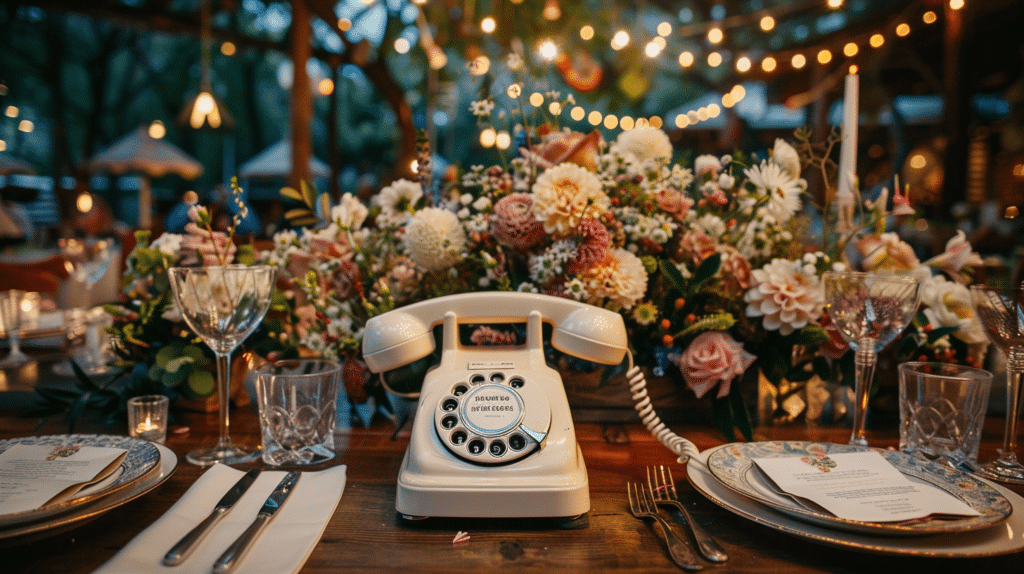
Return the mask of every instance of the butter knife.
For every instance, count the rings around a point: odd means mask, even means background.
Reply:
[[[241,560],[265,526],[284,503],[294,488],[301,475],[299,472],[289,472],[281,481],[267,499],[253,522],[237,540],[231,544],[214,564],[212,570],[214,574],[229,574]]]
[[[167,552],[162,561],[165,566],[175,566],[181,563],[189,556],[196,546],[242,496],[256,479],[261,469],[252,469],[243,475],[222,497],[208,517],[195,527]]]

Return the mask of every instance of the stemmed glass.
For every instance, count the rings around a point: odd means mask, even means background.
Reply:
[[[1017,456],[1017,425],[1021,407],[1021,386],[1024,379],[1024,310],[1021,306],[1024,301],[1024,290],[1020,287],[1003,288],[983,285],[972,285],[970,291],[975,311],[990,340],[1006,354],[1007,410],[1003,445],[998,459],[981,465],[978,473],[988,478],[1013,483],[1024,484],[1024,468]]]
[[[867,446],[865,435],[866,410],[878,352],[894,340],[910,322],[915,314],[920,300],[920,284],[916,279],[906,276],[857,272],[827,272],[823,276],[826,309],[831,319],[855,353],[855,393],[853,429],[849,444]]]
[[[21,307],[25,292],[18,290],[9,290],[0,294],[0,318],[2,318],[4,330],[9,339],[10,350],[8,354],[0,363],[0,368],[9,368],[18,367],[32,361],[31,357],[22,352],[20,346],[21,315],[22,311]]]
[[[85,349],[76,355],[76,360],[83,369],[95,374],[107,368],[107,361],[100,347],[99,325],[95,325],[96,314],[91,311],[93,286],[105,275],[113,256],[110,241],[103,239],[92,239],[64,238],[59,240],[59,248],[72,279],[84,285],[86,309],[74,312],[81,322],[76,324],[85,326]]]
[[[261,322],[269,307],[275,279],[275,269],[270,266],[227,265],[191,268],[173,268],[168,271],[176,304],[187,324],[209,346],[216,356],[217,364],[220,434],[217,446],[198,449],[188,452],[187,461],[202,466],[208,466],[218,462],[225,464],[238,464],[254,460],[260,455],[256,448],[232,444],[229,435],[229,414],[230,356],[233,350],[254,331]]]

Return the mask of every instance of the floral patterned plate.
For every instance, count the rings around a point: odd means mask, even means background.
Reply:
[[[15,444],[40,445],[74,445],[119,448],[129,450],[115,478],[104,487],[90,487],[71,500],[33,510],[0,515],[0,531],[19,525],[44,520],[69,511],[115,493],[128,487],[152,473],[159,470],[160,452],[154,444],[147,441],[131,437],[111,435],[72,434],[25,437],[0,441],[0,453]]]
[[[708,454],[707,464],[712,475],[725,486],[755,501],[796,519],[831,528],[865,534],[895,536],[910,536],[969,531],[987,528],[1005,521],[1012,513],[1012,506],[1006,497],[987,484],[967,474],[918,457],[899,452],[848,445],[793,441],[771,441],[767,442],[729,444],[716,448]],[[893,523],[857,521],[839,518],[829,513],[812,510],[777,492],[762,479],[751,459],[766,457],[783,457],[876,450],[896,468],[912,480],[937,487],[958,498],[980,513],[979,516],[956,518],[931,518]]]

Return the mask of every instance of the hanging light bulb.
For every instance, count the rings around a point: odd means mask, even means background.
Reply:
[[[201,54],[200,58],[201,74],[199,93],[182,112],[179,118],[179,123],[186,123],[194,129],[208,128],[213,129],[234,127],[234,120],[223,106],[212,93],[210,74],[210,52],[211,48],[210,25],[210,11],[209,0],[204,0],[201,5]]]

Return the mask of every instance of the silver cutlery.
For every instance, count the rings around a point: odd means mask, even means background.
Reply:
[[[213,574],[229,574],[241,560],[252,544],[269,522],[275,513],[279,510],[293,490],[300,477],[300,472],[289,472],[280,482],[268,498],[252,523],[225,551],[213,565]]]
[[[191,553],[196,546],[217,523],[221,520],[248,489],[260,473],[260,469],[253,469],[244,474],[223,496],[208,516],[188,533],[166,553],[162,561],[165,566],[175,566],[182,563]]]
[[[663,465],[653,471],[654,479],[652,483],[652,468],[647,466],[647,485],[657,505],[674,507],[683,515],[684,523],[692,534],[702,555],[709,560],[715,562],[724,562],[729,558],[724,550],[692,517],[683,504],[679,501],[671,471],[667,470]]]
[[[672,530],[668,522],[661,517],[656,506],[640,484],[627,483],[627,494],[629,501],[631,513],[638,518],[652,518],[656,520],[662,529],[670,555],[675,563],[685,570],[694,571],[700,570],[704,567],[697,556],[690,548],[687,543]]]

